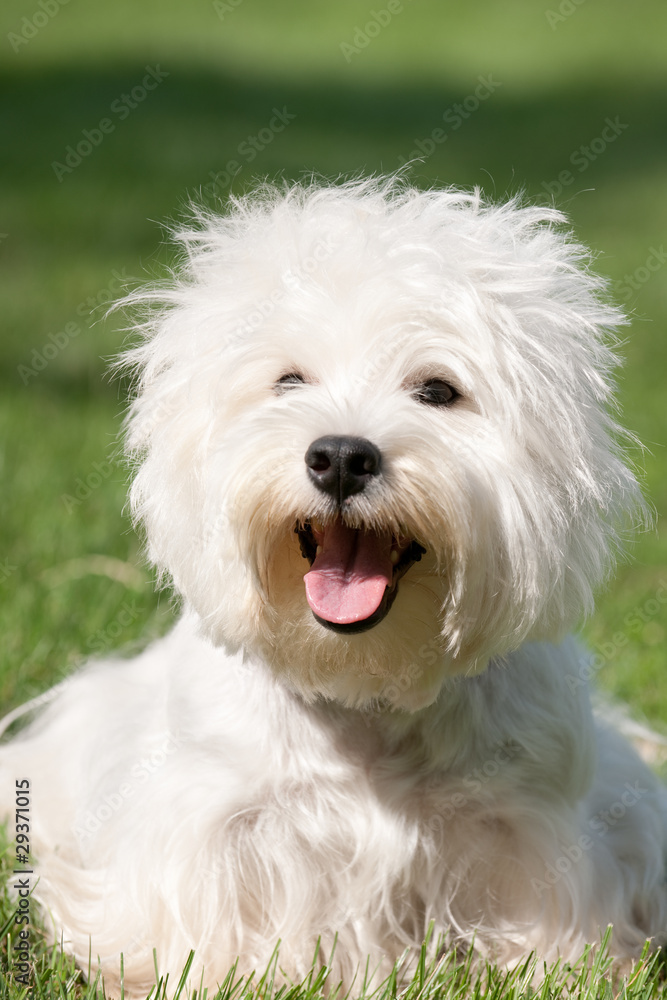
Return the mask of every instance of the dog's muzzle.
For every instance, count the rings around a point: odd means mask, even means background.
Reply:
[[[338,513],[334,520],[323,523],[310,518],[296,527],[303,556],[311,563],[311,569],[304,577],[306,596],[313,615],[320,624],[336,632],[351,634],[367,631],[384,619],[396,598],[399,580],[426,551],[420,544],[407,536],[396,537],[392,532],[362,527],[352,527],[345,523],[344,513],[351,497],[363,491],[382,475],[382,456],[378,448],[365,438],[325,436],[315,440],[306,453],[305,460],[308,476],[318,489],[335,500]]]

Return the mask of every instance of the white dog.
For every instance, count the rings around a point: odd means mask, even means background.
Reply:
[[[0,753],[4,797],[12,818],[16,781],[30,782],[30,845],[40,864],[39,896],[68,947],[86,967],[90,944],[111,984],[124,954],[126,988],[139,992],[154,983],[153,947],[161,970],[177,977],[191,949],[197,952],[191,980],[214,987],[239,955],[241,971],[265,967],[280,938],[280,967],[293,978],[307,971],[318,946],[326,961],[338,934],[333,971],[349,984],[367,963],[386,970],[406,946],[418,947],[429,927],[502,963],[536,950],[543,958],[575,958],[611,922],[613,954],[631,959],[649,936],[661,941],[667,928],[665,795],[634,750],[590,712],[587,656],[566,633],[593,605],[593,591],[608,578],[620,545],[645,514],[637,482],[625,463],[613,407],[611,332],[622,320],[555,210],[493,204],[455,190],[419,192],[393,179],[261,191],[234,204],[226,217],[205,215],[178,236],[185,250],[182,268],[170,285],[133,296],[147,307],[142,342],[128,357],[138,375],[127,440],[136,465],[131,504],[146,533],[150,558],[183,599],[184,615],[171,634],[134,659],[97,662],[57,691],[46,711]]]

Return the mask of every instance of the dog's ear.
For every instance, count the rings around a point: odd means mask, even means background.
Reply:
[[[214,364],[216,379],[224,378],[225,362],[224,339],[233,337],[232,312],[223,286],[216,297],[211,282],[212,261],[217,259],[224,286],[224,259],[234,259],[234,240],[224,221],[197,210],[193,224],[171,231],[172,239],[182,250],[181,256],[166,279],[137,289],[117,304],[130,316],[132,344],[119,358],[114,368],[131,382],[131,398],[124,426],[126,454],[133,476],[129,503],[135,524],[145,534],[148,557],[157,568],[162,582],[171,579],[181,592],[178,567],[192,559],[201,533],[201,497],[198,491],[199,460],[206,450],[215,402],[211,397],[211,374]],[[210,345],[217,341],[219,349],[213,353]],[[225,329],[225,313],[230,315]]]
[[[463,486],[453,498],[463,512],[456,526],[444,525],[460,541],[469,533],[460,558],[450,559],[452,586],[443,608],[443,637],[456,640],[455,656],[484,666],[490,657],[517,649],[527,638],[556,640],[593,610],[595,592],[606,582],[634,534],[652,521],[632,459],[640,452],[637,440],[619,424],[615,377],[619,361],[617,332],[628,320],[610,300],[608,283],[592,270],[592,254],[573,237],[562,214],[552,209],[522,205],[518,197],[502,205],[487,204],[482,198],[448,191],[422,196],[430,248],[441,269],[440,295],[446,309],[447,337],[444,350],[458,358],[471,409],[467,422],[462,408],[456,421],[462,437],[455,477]],[[457,459],[449,426],[443,444],[448,464]],[[421,195],[416,194],[412,207],[417,225]]]
[[[592,270],[592,254],[575,240],[560,212],[536,207],[522,207],[516,199],[504,206],[479,205],[478,248],[478,292],[487,298],[487,313],[502,381],[497,406],[506,408],[506,426],[522,449],[524,466],[516,480],[516,498],[532,531],[531,549],[542,564],[524,583],[526,592],[535,591],[535,626],[531,635],[553,637],[593,610],[594,592],[607,581],[617,559],[637,530],[651,523],[651,513],[644,499],[631,456],[639,454],[639,442],[619,424],[614,375],[619,364],[617,331],[628,322],[624,313],[610,301],[608,283]],[[514,566],[521,565],[522,556],[518,545]]]

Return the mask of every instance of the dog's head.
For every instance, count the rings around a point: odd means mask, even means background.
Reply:
[[[133,508],[146,527],[150,556],[195,610],[212,641],[254,651],[307,698],[320,693],[356,705],[378,697],[410,710],[433,701],[446,675],[477,671],[530,638],[556,638],[592,606],[592,591],[607,576],[623,533],[642,513],[641,493],[618,448],[619,432],[609,413],[613,359],[608,334],[623,318],[599,296],[604,284],[587,270],[586,253],[561,231],[559,213],[544,209],[485,205],[478,196],[452,191],[422,193],[391,181],[263,191],[233,205],[227,217],[202,215],[192,229],[178,234],[187,251],[182,269],[168,287],[134,296],[155,305],[144,326],[144,341],[130,356],[140,375],[129,423],[129,445],[139,464],[132,492]]]

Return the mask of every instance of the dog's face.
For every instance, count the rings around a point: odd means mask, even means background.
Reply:
[[[199,615],[211,639],[254,651],[307,698],[321,693],[355,705],[377,698],[413,710],[434,700],[446,675],[476,671],[529,638],[556,637],[591,606],[592,590],[609,571],[622,520],[641,508],[637,483],[618,456],[608,406],[613,358],[602,335],[621,318],[595,296],[599,283],[580,267],[581,251],[552,228],[556,213],[506,206],[494,209],[456,192],[421,194],[368,184],[261,197],[183,237],[191,252],[183,280],[159,296],[168,308],[149,323],[148,338],[133,356],[144,378],[130,420],[130,447],[143,457],[133,490],[134,507],[146,525],[151,556]]]

